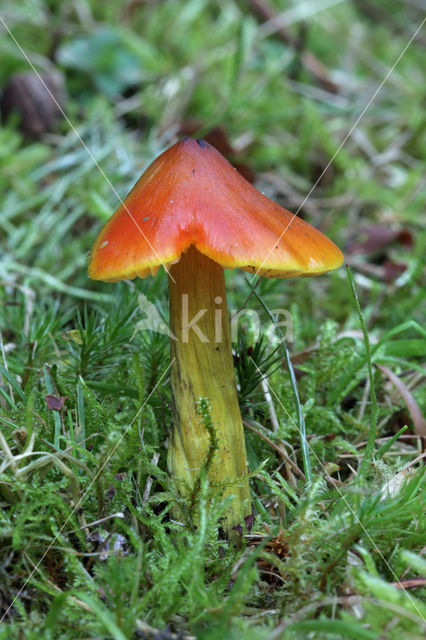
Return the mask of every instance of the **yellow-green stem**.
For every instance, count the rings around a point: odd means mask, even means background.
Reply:
[[[169,281],[170,299],[170,329],[176,339],[171,339],[172,368],[171,376],[176,416],[169,452],[169,468],[181,494],[189,496],[205,463],[210,443],[210,436],[202,421],[198,408],[199,398],[206,398],[210,406],[210,417],[217,436],[218,446],[207,471],[210,484],[223,490],[223,496],[233,496],[232,501],[226,514],[224,526],[228,533],[251,511],[250,505],[244,433],[238,401],[232,355],[230,333],[223,268],[212,260],[191,247],[171,269]]]

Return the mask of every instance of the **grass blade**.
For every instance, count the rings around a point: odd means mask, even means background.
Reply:
[[[370,424],[370,428],[367,445],[365,451],[365,455],[360,468],[360,475],[364,475],[373,457],[375,443],[377,431],[377,418],[378,410],[373,371],[371,355],[371,351],[369,338],[364,318],[360,305],[352,273],[347,265],[347,275],[354,299],[360,325],[363,334],[366,354],[366,359],[370,389],[371,403]]]

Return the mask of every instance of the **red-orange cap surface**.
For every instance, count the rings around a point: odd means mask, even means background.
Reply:
[[[336,245],[320,232],[262,194],[243,178],[216,149],[203,140],[184,138],[160,155],[146,170],[121,205],[102,229],[91,251],[89,269],[90,277],[97,280],[112,281],[155,274],[160,265],[168,266],[178,261],[181,255],[193,244],[199,251],[226,268],[238,268],[270,277],[288,277],[318,275],[339,267],[343,262],[343,255]]]

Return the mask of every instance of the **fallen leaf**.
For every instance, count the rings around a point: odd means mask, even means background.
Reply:
[[[253,514],[250,514],[244,518],[244,521],[246,525],[247,531],[249,531],[250,532],[253,526],[254,522],[255,519]]]
[[[60,396],[58,397],[54,395],[45,395],[48,409],[51,410],[61,411],[63,408],[65,404],[65,402],[68,398],[68,396]]]
[[[413,247],[413,237],[411,231],[405,228],[399,229],[394,229],[379,225],[370,225],[361,227],[358,235],[358,239],[352,240],[347,244],[346,251],[347,254],[367,254],[379,252],[393,243],[398,243],[403,245],[408,248]]]
[[[403,263],[399,263],[392,260],[386,260],[384,263],[384,281],[387,283],[391,283],[395,281],[406,269],[407,265]]]
[[[57,70],[39,75],[32,72],[21,72],[13,74],[10,78],[3,92],[0,103],[0,109],[5,120],[13,113],[18,113],[20,119],[19,126],[23,133],[30,138],[37,138],[47,132],[53,131],[58,120],[62,115],[62,109],[66,100],[65,86],[62,74]]]

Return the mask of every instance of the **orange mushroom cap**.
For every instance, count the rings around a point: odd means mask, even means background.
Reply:
[[[161,264],[166,267],[180,260],[181,255],[192,245],[199,251],[226,268],[237,268],[269,277],[290,277],[318,275],[339,267],[343,262],[343,255],[336,245],[316,229],[266,197],[245,180],[216,149],[203,140],[184,138],[160,155],[146,170],[123,202],[102,229],[91,251],[89,267],[90,278],[106,281],[113,281],[155,274]]]

